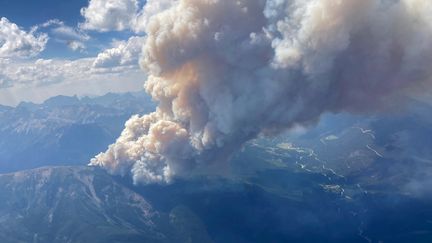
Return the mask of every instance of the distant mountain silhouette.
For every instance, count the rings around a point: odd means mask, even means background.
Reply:
[[[149,96],[142,92],[118,94],[111,93],[98,97],[82,97],[84,98],[61,96],[52,97],[41,104],[26,102],[21,103],[16,107],[0,106],[0,172],[9,172],[49,165],[62,165],[87,164],[92,157],[103,150],[117,138],[123,128],[124,123],[132,114],[144,114],[154,110],[154,105]]]

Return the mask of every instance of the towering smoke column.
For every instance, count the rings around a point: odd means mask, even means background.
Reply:
[[[323,112],[375,112],[397,102],[415,87],[428,87],[431,80],[432,66],[432,1],[424,0],[180,0],[172,2],[149,16],[144,16],[147,37],[144,45],[141,66],[149,75],[144,87],[159,104],[157,110],[149,115],[132,117],[126,124],[126,128],[116,142],[92,160],[90,164],[102,166],[116,174],[131,174],[136,183],[166,183],[178,176],[184,176],[193,171],[223,163],[247,141],[261,134],[273,134],[298,124],[314,124]],[[155,4],[159,0],[149,0],[147,4]]]

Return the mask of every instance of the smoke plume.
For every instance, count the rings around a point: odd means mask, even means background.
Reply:
[[[156,112],[142,116],[135,116],[130,119],[118,140],[104,153],[99,154],[91,161],[91,165],[99,165],[116,174],[131,174],[136,183],[169,183],[173,178],[185,176],[195,170],[226,163],[230,156],[246,142],[262,134],[271,135],[296,125],[314,124],[324,112],[376,112],[393,105],[417,87],[427,87],[431,80],[432,66],[432,1],[426,0],[200,0],[178,0],[145,18],[146,38],[140,63],[142,67],[149,75],[144,88],[159,104]],[[159,1],[149,0],[147,4]]]

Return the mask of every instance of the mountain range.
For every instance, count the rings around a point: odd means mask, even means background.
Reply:
[[[50,165],[85,165],[96,154],[102,151],[118,137],[127,119],[134,114],[144,114],[154,110],[154,104],[144,92],[117,94],[112,93],[99,97],[85,97],[81,98],[75,97],[57,96],[49,99],[40,104],[24,102],[15,107],[0,106],[0,172],[10,172]]]
[[[339,114],[326,114],[315,127],[295,129],[274,138],[260,137],[250,142],[232,158],[228,166],[218,173],[197,173],[188,178],[179,178],[169,185],[134,185],[129,177],[111,176],[101,169],[86,166],[90,158],[102,151],[114,141],[123,128],[124,122],[133,114],[144,114],[153,110],[155,106],[145,93],[127,93],[88,98],[57,96],[40,104],[22,103],[16,107],[0,107],[0,242],[235,242],[239,243],[256,242],[432,242],[432,211],[431,207],[432,143],[432,107],[425,103],[414,100],[407,113],[389,113],[378,116]]]
[[[197,218],[188,208],[179,206],[166,213],[157,212],[145,198],[124,186],[118,183],[103,171],[86,167],[49,167],[0,175],[0,242],[7,242],[167,242],[210,242],[209,238],[205,229]]]

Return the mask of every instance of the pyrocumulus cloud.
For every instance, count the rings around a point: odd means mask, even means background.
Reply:
[[[148,15],[144,16],[146,37],[140,66],[149,74],[144,88],[159,104],[156,112],[143,116],[134,116],[126,123],[126,127],[116,142],[92,160],[90,164],[104,167],[112,173],[125,175],[130,173],[136,183],[168,183],[175,178],[189,175],[192,171],[226,163],[230,156],[246,142],[261,134],[272,135],[298,124],[306,125],[315,123],[324,112],[376,112],[398,102],[415,87],[427,87],[430,82],[432,69],[432,2],[427,0],[229,0],[179,0],[157,11],[148,11]],[[155,5],[159,0],[148,0],[149,6]]]

